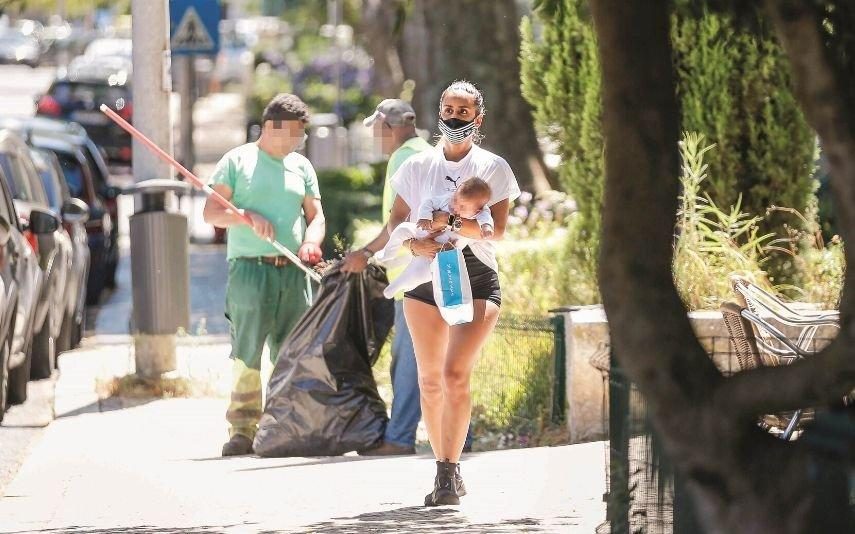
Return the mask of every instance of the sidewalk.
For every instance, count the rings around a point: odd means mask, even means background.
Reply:
[[[124,374],[132,363],[131,347],[122,344],[88,346],[63,356],[56,388],[56,420],[46,430],[0,502],[0,532],[107,533],[141,532],[146,533],[318,532],[335,533],[401,532],[592,532],[605,517],[603,443],[480,453],[465,456],[462,469],[470,493],[461,506],[430,509],[420,506],[434,476],[434,463],[429,456],[370,459],[357,457],[264,459],[253,457],[219,458],[220,446],[226,437],[225,398],[152,400],[100,399],[94,394],[95,379]],[[179,372],[183,375],[227,378],[228,345],[190,338],[179,347]]]

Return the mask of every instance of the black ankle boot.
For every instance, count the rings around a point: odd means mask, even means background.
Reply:
[[[460,473],[460,465],[459,462],[456,466],[454,477],[455,485],[456,490],[459,497],[465,496],[467,492],[462,477]]]
[[[456,505],[460,503],[457,487],[457,464],[446,461],[437,461],[437,472],[434,484],[434,490],[425,497],[425,506]]]

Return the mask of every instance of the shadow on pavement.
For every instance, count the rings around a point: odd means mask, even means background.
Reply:
[[[234,529],[240,527],[248,527],[257,523],[241,523],[237,524],[214,526],[178,527],[164,527],[145,525],[130,527],[106,528],[97,528],[90,526],[72,526],[60,528],[33,530],[26,530],[10,532],[4,534],[29,534],[34,533],[67,534],[170,534],[178,533],[187,534],[214,534],[228,532],[224,529]]]
[[[141,406],[157,400],[163,399],[153,397],[147,398],[109,397],[63,413],[57,414],[56,419],[78,416],[83,414],[100,413],[121,410]]]
[[[334,456],[330,457],[321,457],[307,458],[306,461],[270,466],[264,466],[245,468],[236,471],[240,472],[265,471],[270,470],[287,468],[340,463],[350,462],[386,460],[392,459],[397,457],[365,456]],[[396,458],[411,458],[415,456],[399,456]],[[427,459],[428,455],[420,455],[420,457]]]
[[[472,524],[454,508],[429,508],[421,506],[400,508],[392,510],[366,513],[351,518],[335,518],[331,520],[307,526],[293,532],[325,534],[400,533],[398,532],[415,533],[440,532],[459,534],[495,534],[527,532],[548,532],[540,527],[540,521],[528,518],[499,521],[495,523],[482,523]],[[276,531],[261,531],[266,534],[272,534]]]

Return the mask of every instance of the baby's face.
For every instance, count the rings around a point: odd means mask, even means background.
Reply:
[[[451,206],[454,214],[461,217],[471,219],[483,208],[489,199],[477,197],[470,197],[457,193],[455,193],[452,199]]]

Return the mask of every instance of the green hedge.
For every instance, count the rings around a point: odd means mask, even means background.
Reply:
[[[342,245],[348,246],[353,242],[354,221],[360,219],[381,220],[383,182],[385,177],[385,162],[370,166],[356,167],[317,171],[324,212],[326,219],[326,236],[323,247],[325,257],[329,258],[341,251]]]

